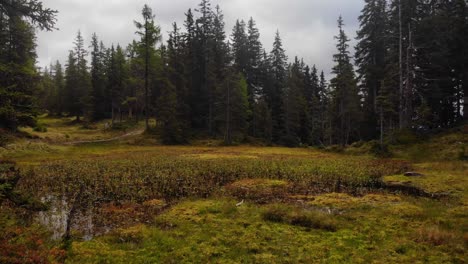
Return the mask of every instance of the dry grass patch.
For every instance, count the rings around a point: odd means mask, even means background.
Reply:
[[[225,187],[226,191],[231,195],[240,199],[246,199],[253,200],[257,202],[265,202],[273,200],[280,200],[286,197],[290,188],[290,184],[286,181],[282,180],[260,179],[244,179],[232,183]]]
[[[455,240],[455,234],[452,232],[444,230],[437,226],[431,226],[427,227],[421,227],[417,232],[417,242],[430,244],[431,245],[438,246],[446,244],[449,244]]]

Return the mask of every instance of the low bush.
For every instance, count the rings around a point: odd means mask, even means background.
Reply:
[[[423,138],[422,135],[418,134],[410,129],[405,129],[407,130],[402,130],[394,132],[390,137],[389,136],[391,142],[389,143],[396,144],[405,145],[412,144],[420,142]]]
[[[137,124],[134,122],[114,122],[116,123],[112,124],[112,129],[115,130],[122,130],[124,131],[129,129],[135,126]]]
[[[371,141],[366,144],[370,145],[370,153],[378,157],[380,157],[387,158],[392,156],[392,154],[389,149],[389,146],[386,144],[385,143],[381,144],[377,141]]]
[[[38,123],[33,129],[35,132],[39,132],[43,133],[47,132],[47,127],[45,125],[41,124]]]
[[[0,129],[0,147],[5,147],[8,143],[10,141],[10,137],[6,134],[8,133],[2,129]]]
[[[468,154],[466,154],[466,149],[465,145],[462,145],[460,148],[460,149],[458,153],[458,159],[463,161],[467,161],[468,159]]]
[[[87,130],[94,130],[98,129],[97,125],[90,122],[84,122],[81,128]]]
[[[346,149],[343,146],[339,145],[333,145],[325,147],[325,151],[336,153],[341,153]]]

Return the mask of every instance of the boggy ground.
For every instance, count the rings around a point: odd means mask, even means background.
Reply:
[[[1,250],[0,260],[16,260],[28,246],[36,255],[30,256],[45,262],[92,263],[383,263],[465,263],[468,240],[467,212],[468,206],[468,165],[460,155],[460,147],[468,143],[466,132],[453,132],[416,144],[393,146],[394,158],[379,159],[352,148],[340,154],[315,149],[241,146],[234,147],[186,146],[175,147],[157,146],[146,134],[104,143],[65,145],[66,140],[46,138],[47,133],[59,134],[66,130],[74,140],[81,140],[81,129],[51,118],[42,122],[53,127],[36,139],[19,141],[0,150],[3,159],[14,159],[24,174],[16,189],[37,198],[52,197],[64,202],[63,220],[70,219],[72,241],[64,248],[59,241],[50,240],[52,231],[17,216],[11,211],[2,210],[0,225],[4,235],[0,246],[16,253],[9,256]],[[124,133],[116,131],[104,132],[98,127],[83,138],[87,140],[111,138]],[[401,174],[409,170],[423,173],[418,177],[406,177]],[[407,192],[409,186],[422,192]],[[57,210],[52,204],[49,210]],[[406,188],[393,188],[400,185]]]

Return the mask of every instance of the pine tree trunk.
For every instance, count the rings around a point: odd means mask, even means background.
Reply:
[[[115,119],[115,114],[113,104],[112,102],[111,112],[111,116],[112,120],[111,123],[113,127]]]
[[[404,120],[404,100],[403,93],[404,95],[403,86],[403,45],[402,18],[402,6],[401,1],[403,0],[399,0],[398,6],[399,10],[399,125],[401,130],[405,127]]]
[[[232,144],[231,129],[231,118],[230,111],[231,113],[230,98],[230,80],[228,80],[227,85],[227,96],[226,115],[226,130],[225,143],[229,145]]]
[[[468,74],[466,68],[463,72],[463,80],[462,84],[464,97],[463,100],[463,119],[465,122],[468,121]]]
[[[145,126],[147,131],[149,128],[149,115],[148,96],[148,86],[149,66],[149,54],[148,25],[148,21],[145,17]]]
[[[384,127],[384,121],[383,108],[384,107],[380,106],[380,145],[382,149],[383,143]]]
[[[406,73],[407,74],[406,81],[406,90],[404,95],[405,97],[405,110],[404,112],[405,126],[409,126],[411,125],[412,113],[412,85],[413,81],[412,59],[411,61],[412,53],[412,33],[411,24],[408,24],[409,43],[408,44],[406,58],[406,68],[407,66]]]

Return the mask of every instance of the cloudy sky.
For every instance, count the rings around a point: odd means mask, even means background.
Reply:
[[[351,47],[355,43],[354,39],[358,24],[357,18],[363,6],[364,0],[217,0],[211,0],[213,7],[219,4],[225,16],[226,32],[229,37],[236,19],[243,19],[247,21],[250,17],[254,18],[260,31],[262,42],[267,51],[271,50],[274,34],[279,29],[286,50],[290,60],[297,56],[304,58],[305,62],[309,64],[315,64],[328,75],[332,66],[332,55],[335,51],[335,43],[333,36],[337,34],[336,20],[341,13],[345,21],[347,34],[352,40]],[[107,45],[119,43],[124,47],[136,37],[133,20],[141,20],[141,8],[146,3],[151,7],[156,15],[156,21],[161,26],[165,40],[173,22],[177,22],[181,27],[185,18],[184,13],[190,8],[195,8],[201,0],[43,0],[44,5],[59,11],[57,26],[60,29],[52,32],[38,32],[38,62],[40,66],[45,66],[58,59],[64,63],[78,30],[82,32],[88,45],[92,34],[96,32],[99,38]]]

